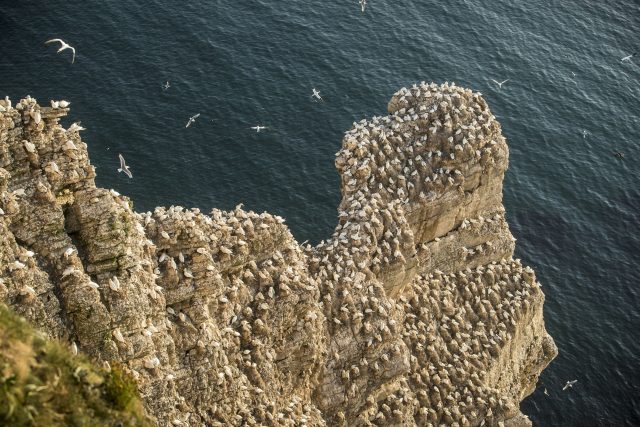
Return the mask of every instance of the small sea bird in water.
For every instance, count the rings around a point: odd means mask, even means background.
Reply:
[[[511,79],[507,79],[501,82],[495,81],[497,80],[492,79],[493,82],[498,85],[501,90],[503,84],[510,80]]]
[[[616,157],[620,159],[624,159],[624,154],[621,152],[617,151],[613,153],[615,157]]]
[[[64,50],[69,49],[71,49],[73,53],[72,62],[73,64],[75,60],[75,56],[76,52],[74,48],[62,40],[57,38],[56,39],[52,39],[45,42],[45,44],[47,44],[55,42],[60,42],[61,44],[60,50],[59,48],[57,52],[58,53],[59,53]]]
[[[583,130],[583,139],[587,139],[586,138],[588,134],[589,133],[585,130]]]
[[[199,113],[195,115],[191,117],[190,117],[185,127],[186,128],[188,128],[191,124],[195,122],[195,121],[200,115],[200,113]]]
[[[633,58],[636,54],[635,51],[633,54],[626,56],[622,58],[621,57],[621,62],[629,61],[630,62],[632,57]]]
[[[170,86],[170,84],[168,80],[163,86],[162,86],[164,90],[167,90]]]
[[[577,381],[578,380],[573,380],[571,381],[567,381],[565,385],[562,390],[564,391],[565,390],[569,388],[572,388],[573,386]]]
[[[119,173],[120,172],[124,172],[130,179],[132,178],[132,174],[128,166],[126,165],[124,157],[120,154],[118,154],[120,162],[120,168],[117,169]]]
[[[366,0],[359,0],[359,3],[361,7],[361,11],[364,13],[366,5]]]
[[[312,90],[313,92],[311,96],[312,98],[316,97],[315,98],[321,101],[323,101],[322,97],[321,96],[319,91],[314,88]]]
[[[258,133],[262,130],[267,129],[267,127],[265,126],[257,125],[250,128],[254,130]]]

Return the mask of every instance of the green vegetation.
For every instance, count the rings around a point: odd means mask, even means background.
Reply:
[[[121,367],[115,365],[110,372],[94,366],[86,356],[80,355],[74,356],[65,344],[40,337],[27,322],[13,313],[5,306],[0,303],[0,425],[21,426],[150,426],[151,422],[146,417],[138,396],[135,382],[125,374]]]

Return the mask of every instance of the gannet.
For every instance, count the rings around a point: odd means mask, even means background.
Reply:
[[[200,113],[199,113],[195,115],[191,117],[190,117],[185,127],[188,128],[191,124],[195,122],[195,121],[200,115]]]
[[[503,84],[510,80],[508,79],[507,79],[501,82],[495,81],[497,80],[492,79],[492,81],[498,85],[501,90],[502,84]]]
[[[361,11],[364,13],[366,5],[366,0],[359,0],[359,3],[361,7]]]
[[[633,58],[636,54],[635,51],[633,54],[626,56],[622,58],[621,57],[621,62],[628,61],[630,62],[632,57]]]
[[[569,388],[573,387],[573,386],[577,381],[578,380],[573,380],[571,381],[567,381],[565,385],[562,390],[564,391],[565,390]]]
[[[257,134],[258,133],[262,130],[268,128],[265,126],[257,125],[253,127],[251,127],[251,129],[256,130]]]
[[[79,125],[79,122],[75,122],[69,127],[68,132],[81,131],[86,129]]]
[[[117,172],[123,172],[130,178],[132,178],[132,174],[128,166],[126,165],[124,157],[120,154],[118,154],[120,162],[120,168],[116,169],[119,171]]]
[[[311,96],[312,98],[314,97],[321,101],[323,101],[322,97],[320,96],[320,92],[314,88],[313,87],[313,92]]]
[[[170,87],[170,84],[168,80],[163,86],[163,89],[166,90]]]
[[[73,53],[72,62],[73,63],[74,63],[75,57],[75,48],[74,48],[62,40],[60,39],[52,39],[45,42],[45,44],[48,44],[54,42],[60,42],[61,44],[60,50],[59,48],[57,52],[58,53],[66,49],[71,49]]]

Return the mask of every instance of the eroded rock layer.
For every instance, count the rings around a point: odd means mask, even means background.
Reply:
[[[338,209],[338,224],[332,236],[315,247],[298,245],[281,217],[242,210],[204,212],[174,206],[145,213],[133,212],[128,197],[94,186],[95,173],[76,124],[65,129],[58,123],[69,109],[41,107],[29,97],[13,107],[8,99],[0,102],[0,299],[49,335],[73,343],[98,361],[121,361],[136,379],[149,414],[161,425],[460,425],[529,425],[518,406],[557,351],[542,321],[543,294],[532,270],[513,258],[514,241],[503,215],[502,184],[509,153],[499,125],[479,94],[451,85],[421,84],[396,92],[388,106],[389,115],[357,123],[346,133],[335,163],[342,179],[342,201]]]

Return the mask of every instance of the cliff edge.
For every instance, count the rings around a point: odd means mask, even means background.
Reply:
[[[345,136],[335,164],[341,177],[342,200],[334,234],[315,247],[298,245],[281,217],[242,210],[201,212],[176,206],[135,213],[127,196],[94,186],[95,173],[75,125],[65,130],[59,123],[69,109],[42,107],[29,97],[14,105],[0,100],[0,299],[50,337],[74,343],[95,361],[120,362],[135,379],[147,411],[161,426],[284,425],[459,425],[531,425],[517,406],[534,389],[538,376],[558,352],[543,324],[543,296],[532,269],[513,257],[514,241],[504,217],[502,184],[509,151],[499,125],[480,94],[448,84],[421,84],[395,93],[388,106],[389,115],[355,123]]]

